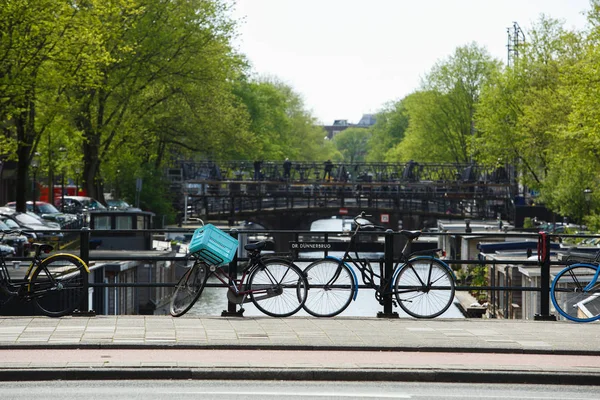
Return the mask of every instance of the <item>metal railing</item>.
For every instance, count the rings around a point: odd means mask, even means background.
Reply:
[[[544,320],[553,320],[557,319],[550,313],[550,297],[551,267],[565,264],[560,259],[552,260],[551,253],[556,251],[552,243],[568,238],[598,238],[592,235],[560,235],[543,233],[459,232],[430,233],[423,232],[422,237],[435,236],[439,238],[450,237],[457,243],[464,238],[476,236],[483,242],[487,239],[509,238],[513,242],[517,239],[528,239],[530,244],[529,249],[533,255],[537,254],[537,260],[518,258],[498,258],[478,253],[477,258],[463,259],[459,257],[445,257],[443,261],[454,268],[462,269],[466,266],[472,265],[489,267],[487,285],[476,285],[457,282],[456,291],[488,291],[492,318],[496,315],[500,292],[538,292],[540,296],[539,313],[535,314],[535,319]],[[154,236],[191,235],[195,229],[111,230],[93,230],[85,227],[80,230],[64,231],[79,235],[79,246],[71,244],[71,249],[61,249],[76,254],[89,265],[103,261],[141,261],[153,263],[160,261],[186,261],[187,256],[167,251],[162,255],[148,254],[141,255],[132,250],[128,255],[118,251],[107,255],[91,249],[92,235],[150,234]],[[243,243],[260,235],[273,237],[276,243],[272,250],[289,253],[294,261],[309,262],[320,258],[300,258],[301,249],[290,249],[289,242],[314,242],[318,240],[331,245],[323,253],[346,251],[347,242],[343,240],[346,236],[338,232],[290,231],[253,231],[232,229],[227,231]],[[381,257],[368,259],[371,263],[379,264],[383,277],[391,277],[398,260],[397,253],[404,247],[399,233],[388,230],[384,232],[358,232],[368,238],[357,241],[358,251],[382,253]],[[507,266],[539,267],[540,283],[537,287],[509,284],[500,284],[495,280],[496,274],[502,265]],[[165,288],[174,287],[176,281],[148,282],[94,282],[90,283],[86,280],[87,287],[100,288],[130,287],[137,288]],[[383,311],[380,316],[393,317],[393,301],[391,293],[384,296]],[[247,260],[242,253],[229,264],[229,271],[232,277],[237,278],[238,265]],[[236,315],[236,304],[229,303],[227,312]],[[81,310],[90,310],[87,296],[81,306]],[[29,257],[13,257],[13,261],[31,261]],[[208,284],[214,287],[226,287],[221,284]],[[586,253],[582,251],[578,256],[585,259]],[[358,285],[362,288],[370,288],[365,285]],[[594,255],[598,249],[593,248]],[[414,244],[426,243],[418,241]]]

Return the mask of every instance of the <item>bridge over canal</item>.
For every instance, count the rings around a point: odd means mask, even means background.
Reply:
[[[499,216],[511,221],[517,186],[512,165],[490,166],[471,164],[407,163],[378,163],[334,164],[329,177],[325,177],[323,163],[309,162],[293,162],[288,175],[280,162],[263,162],[260,169],[255,171],[253,163],[248,161],[225,162],[181,162],[178,167],[169,170],[172,187],[172,193],[176,194],[176,203],[183,219],[195,218],[254,221],[270,229],[307,229],[313,220],[340,214],[357,215],[362,209],[375,216],[383,225],[393,228],[418,229],[440,218],[455,218],[494,219]]]

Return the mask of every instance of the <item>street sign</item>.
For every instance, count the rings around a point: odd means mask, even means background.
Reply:
[[[340,208],[339,210],[339,214],[343,214],[344,215],[348,214],[348,209],[346,208]]]
[[[382,214],[381,213],[380,218],[381,223],[389,223],[389,214]]]

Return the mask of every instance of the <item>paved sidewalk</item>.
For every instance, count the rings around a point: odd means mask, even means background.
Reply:
[[[353,379],[412,380],[596,384],[600,382],[600,333],[597,324],[581,324],[562,322],[467,319],[463,320],[447,319],[424,320],[335,317],[331,319],[296,317],[281,319],[262,317],[226,318],[222,317],[118,316],[70,317],[55,319],[43,317],[0,317],[0,380],[21,379],[145,379],[149,378],[252,379]]]

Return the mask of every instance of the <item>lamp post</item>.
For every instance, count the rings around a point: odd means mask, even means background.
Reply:
[[[59,148],[61,163],[61,212],[64,213],[64,209],[65,205],[64,206],[65,184],[65,170],[64,163],[66,151],[66,148],[62,147]]]
[[[37,176],[37,172],[40,165],[40,159],[39,161],[40,153],[36,152],[35,152],[33,157],[32,158],[31,163],[31,167],[33,171],[32,190],[32,197],[33,209],[35,213],[36,205],[36,188],[37,184],[36,180]]]

